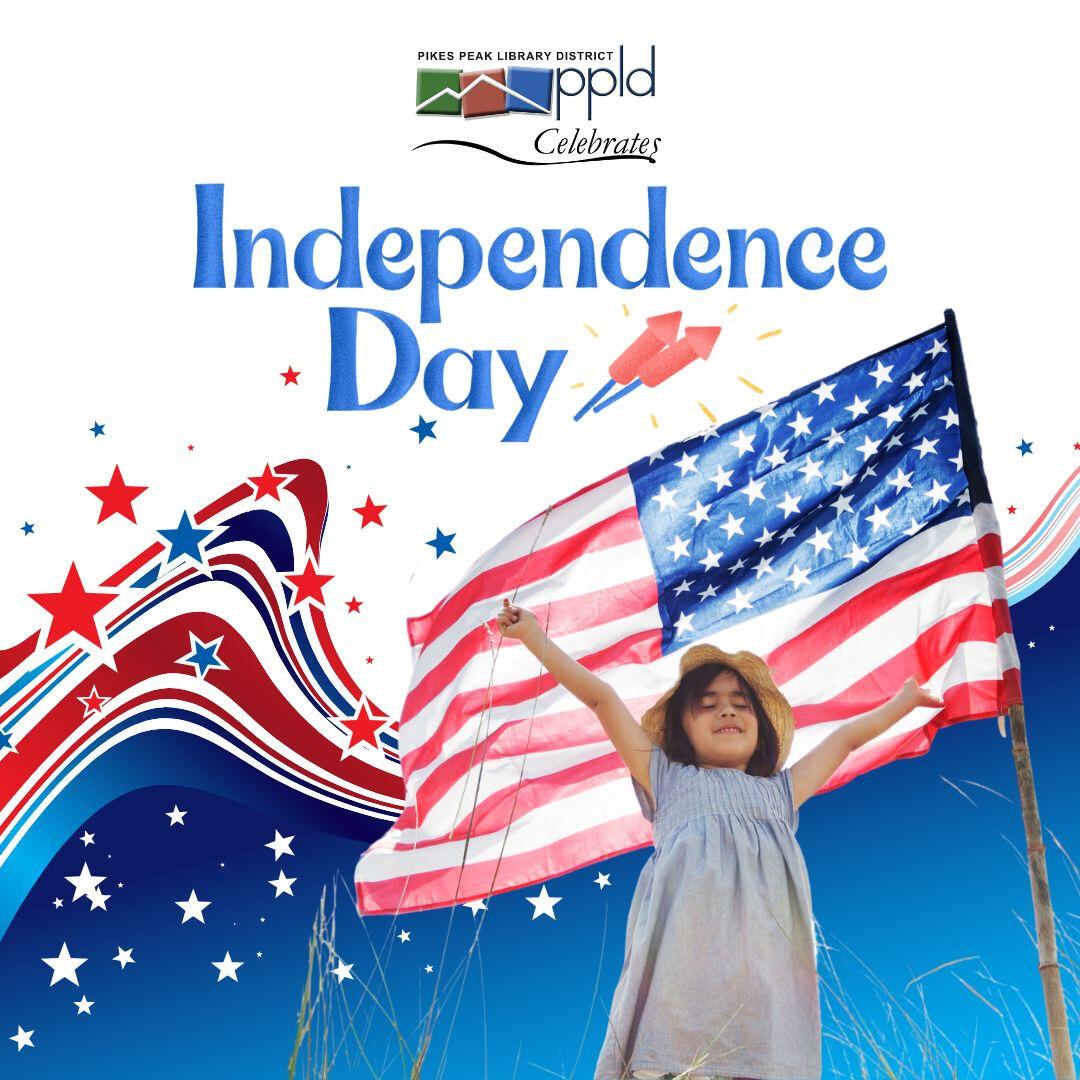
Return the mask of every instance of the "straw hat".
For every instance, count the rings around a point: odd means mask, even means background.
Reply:
[[[733,669],[756,693],[767,716],[776,731],[780,745],[777,772],[782,768],[790,750],[794,732],[794,721],[790,703],[777,687],[768,667],[762,658],[748,651],[728,653],[710,644],[701,643],[685,649],[680,658],[680,679],[662,695],[643,715],[641,725],[653,741],[663,748],[663,729],[667,704],[685,675],[699,666],[716,663]]]

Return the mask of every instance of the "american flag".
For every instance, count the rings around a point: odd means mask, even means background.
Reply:
[[[471,901],[532,884],[651,842],[627,771],[596,717],[560,686],[519,642],[490,633],[503,595],[533,610],[553,641],[613,686],[637,717],[676,679],[680,651],[699,640],[762,654],[794,708],[797,727],[789,764],[845,721],[879,705],[912,673],[945,700],[945,709],[922,708],[851,756],[825,787],[833,787],[891,760],[925,753],[939,728],[962,720],[1002,714],[1020,698],[1019,670],[1005,590],[999,528],[989,497],[954,317],[947,311],[944,324],[844,368],[740,417],[658,450],[571,495],[513,531],[472,565],[460,585],[426,615],[407,621],[415,665],[398,730],[406,796],[401,818],[359,858],[355,884],[361,913],[397,913]]]

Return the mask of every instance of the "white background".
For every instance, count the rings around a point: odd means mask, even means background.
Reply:
[[[946,305],[958,312],[988,474],[1008,545],[1017,540],[1076,464],[1076,310],[1075,28],[1065,6],[981,7],[773,4],[699,7],[474,4],[457,7],[189,3],[170,11],[145,5],[25,5],[4,19],[5,167],[3,171],[3,381],[0,647],[20,641],[43,616],[25,593],[58,589],[73,558],[88,585],[100,581],[180,517],[270,464],[309,455],[328,471],[331,502],[321,569],[336,575],[327,592],[331,625],[344,655],[373,699],[392,711],[400,704],[411,670],[403,619],[427,611],[504,532],[591,480],[707,424],[698,401],[724,420],[938,322]],[[487,242],[506,226],[589,228],[597,239],[646,221],[646,185],[667,184],[669,252],[686,228],[773,228],[783,239],[820,224],[839,241],[857,226],[874,225],[886,234],[888,277],[880,288],[860,294],[837,280],[824,289],[665,291],[498,289],[483,280],[444,298],[443,324],[420,327],[418,291],[310,290],[294,279],[289,290],[193,290],[196,182],[226,183],[225,229],[278,227],[292,246],[312,227],[339,228],[339,185],[361,187],[361,246],[383,227],[467,227]],[[418,49],[608,49],[622,44],[636,65],[656,43],[656,98],[601,101],[593,119],[602,134],[660,136],[657,164],[622,162],[526,169],[456,148],[411,150],[430,137],[475,137],[524,151],[542,125],[532,118],[440,119],[413,115]],[[428,403],[420,380],[402,403],[381,412],[326,413],[331,303],[388,308],[415,327],[425,360],[441,348],[517,348],[530,379],[545,347],[570,349],[529,444],[500,443],[518,400],[500,366],[493,374],[495,410],[442,412]],[[723,334],[711,360],[576,426],[568,421],[648,315],[682,307],[685,324],[723,323]],[[99,526],[90,484],[105,484],[117,463],[129,483],[150,485],[136,504],[138,526],[115,517]],[[351,513],[368,496],[388,506],[381,531]],[[364,353],[373,389],[388,357],[374,338]],[[434,559],[434,527],[455,535],[456,554]],[[436,420],[437,442],[409,432],[419,415]],[[572,102],[562,127],[590,127]],[[278,371],[301,370],[300,386],[285,388]],[[344,615],[352,594],[366,602],[359,615]],[[735,378],[740,374],[766,390],[762,399]],[[1035,453],[1020,460],[1020,437],[1032,441]]]

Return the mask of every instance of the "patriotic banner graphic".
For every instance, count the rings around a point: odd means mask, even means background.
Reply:
[[[415,666],[398,728],[406,804],[397,822],[361,856],[354,875],[361,913],[396,913],[470,901],[538,882],[651,841],[626,770],[596,717],[550,677],[520,642],[499,639],[494,617],[504,595],[531,609],[558,645],[612,685],[638,716],[676,679],[680,650],[698,641],[761,653],[794,706],[797,728],[790,761],[795,761],[841,723],[882,704],[911,673],[945,700],[944,710],[921,709],[850,757],[828,788],[890,761],[927,752],[938,729],[960,721],[1002,714],[1020,699],[1019,663],[1011,630],[998,523],[989,496],[955,320],[948,311],[944,323],[749,413],[657,451],[578,491],[520,526],[475,562],[459,585],[428,614],[407,621]]]
[[[395,722],[364,695],[332,646],[321,605],[328,576],[317,569],[328,501],[324,473],[314,462],[301,460],[266,469],[196,513],[179,513],[177,524],[97,586],[84,582],[74,563],[57,591],[30,594],[43,610],[43,627],[0,655],[0,934],[6,928],[29,888],[72,830],[114,797],[152,783],[181,783],[234,797],[331,831],[370,840],[398,816],[403,804]]]

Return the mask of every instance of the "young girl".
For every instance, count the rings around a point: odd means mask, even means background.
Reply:
[[[823,785],[852,752],[918,707],[944,704],[910,677],[888,703],[835,729],[790,768],[783,768],[795,732],[791,708],[762,659],[746,651],[729,654],[709,644],[692,645],[681,653],[678,681],[637,721],[611,687],[548,640],[533,613],[504,599],[497,618],[502,634],[521,641],[563,686],[595,713],[630,772],[644,816],[653,823],[654,850],[643,867],[630,905],[624,959],[594,1080],[683,1077],[813,1080],[821,1075],[820,1026],[815,947],[807,872],[795,835],[799,806]]]

